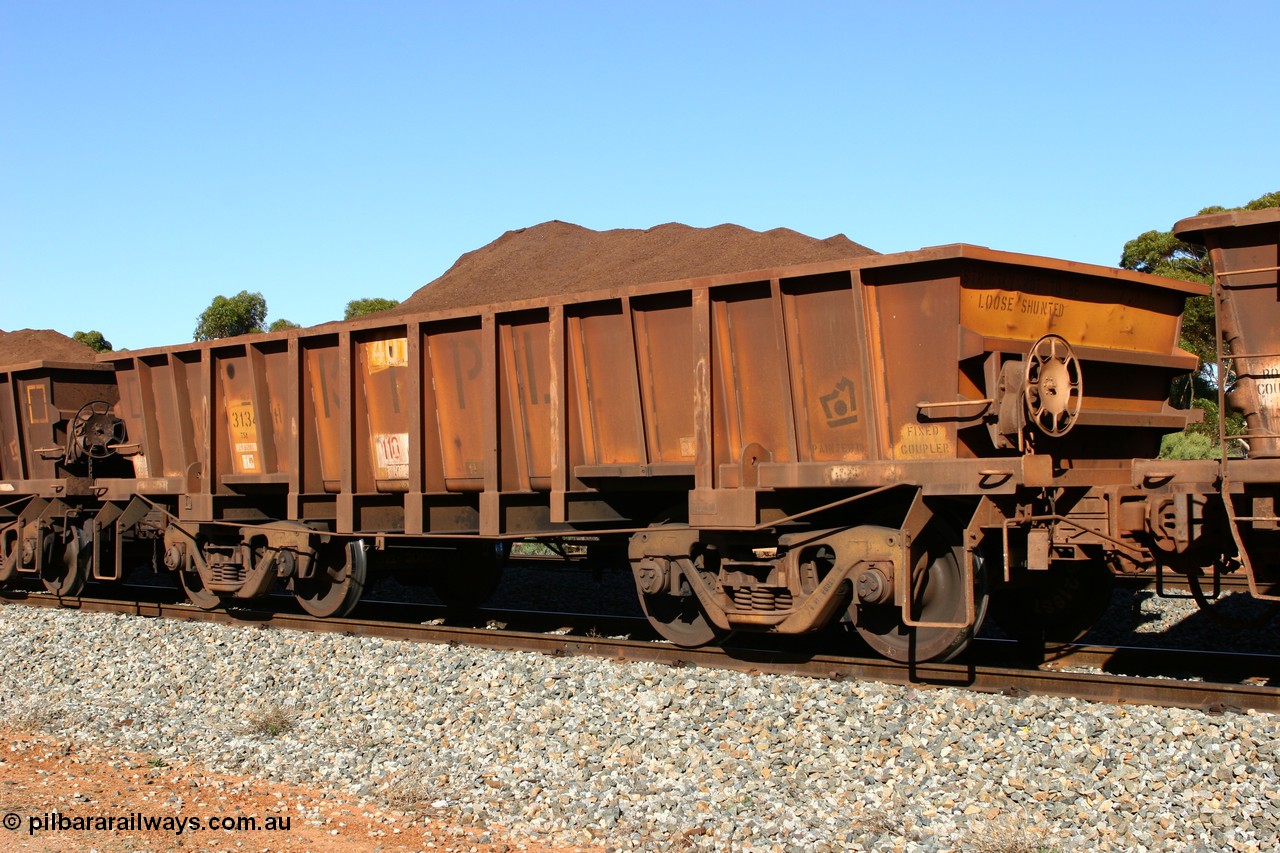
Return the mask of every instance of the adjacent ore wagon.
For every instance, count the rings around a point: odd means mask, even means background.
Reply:
[[[1227,378],[1219,384],[1220,462],[1189,470],[1187,465],[1178,466],[1177,478],[1197,494],[1192,512],[1218,519],[1216,529],[1204,535],[1228,540],[1219,544],[1229,567],[1244,571],[1254,597],[1280,602],[1280,520],[1277,516],[1277,497],[1280,493],[1280,208],[1253,211],[1233,211],[1184,219],[1175,225],[1175,233],[1184,240],[1206,246],[1215,272],[1214,293],[1217,323],[1217,376]],[[1247,459],[1230,459],[1227,450],[1225,414],[1229,407],[1245,414]],[[1186,523],[1195,527],[1194,515]]]
[[[118,579],[114,554],[95,559],[94,543],[84,535],[101,511],[96,478],[128,473],[128,467],[116,453],[124,437],[122,423],[111,413],[117,398],[114,374],[109,365],[40,361],[0,368],[0,585],[27,576],[39,577],[50,591],[60,595],[78,595],[91,568],[100,579]]]
[[[902,661],[946,658],[963,650],[989,610],[1011,634],[1032,639],[1075,639],[1102,613],[1114,572],[1167,568],[1191,575],[1244,563],[1259,595],[1275,595],[1271,550],[1280,547],[1274,508],[1280,430],[1267,413],[1280,346],[1267,344],[1276,312],[1274,219],[1262,219],[1272,238],[1269,273],[1214,250],[1232,284],[1240,339],[1257,338],[1235,354],[1257,459],[1221,463],[1156,461],[1162,435],[1185,428],[1190,413],[1169,406],[1170,381],[1198,364],[1177,345],[1185,299],[1209,290],[1198,284],[963,245],[630,287],[457,310],[387,316],[311,329],[104,355],[101,376],[113,379],[85,410],[60,409],[68,436],[96,417],[88,459],[78,459],[72,438],[34,443],[67,446],[53,475],[5,462],[5,577],[37,571],[62,595],[89,577],[114,577],[126,547],[148,546],[200,607],[262,596],[282,582],[317,616],[349,613],[376,568],[432,584],[448,603],[474,606],[494,590],[506,542],[523,538],[589,537],[594,551],[629,565],[644,612],[662,636],[685,646],[713,643],[734,630],[800,634],[843,623],[883,654]],[[26,374],[11,371],[4,387],[5,440],[35,428],[18,385]],[[1234,221],[1187,226],[1227,245],[1254,224]],[[64,497],[49,494],[42,478],[64,479]]]

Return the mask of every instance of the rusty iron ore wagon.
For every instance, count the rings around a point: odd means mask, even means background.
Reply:
[[[1219,383],[1220,463],[1178,467],[1174,480],[1182,480],[1184,489],[1196,495],[1187,524],[1196,524],[1195,516],[1215,518],[1218,536],[1225,527],[1228,541],[1223,545],[1233,567],[1244,571],[1254,597],[1280,602],[1280,520],[1277,516],[1277,498],[1280,493],[1280,208],[1254,211],[1232,211],[1195,217],[1177,222],[1174,231],[1180,238],[1207,247],[1214,270],[1214,292],[1217,323],[1217,374],[1232,381]],[[1232,460],[1227,452],[1225,414],[1229,407],[1245,414],[1248,458]]]
[[[58,364],[3,373],[4,461],[3,578],[37,574],[54,592],[71,595],[86,578],[117,578],[125,545],[146,544],[200,607],[257,597],[284,582],[306,610],[319,615],[346,614],[358,601],[371,566],[426,580],[451,604],[476,605],[495,588],[504,541],[584,535],[629,563],[643,610],[661,635],[681,645],[709,644],[733,631],[809,632],[842,622],[884,655],[901,660],[944,658],[963,651],[988,610],[1017,635],[1076,638],[1102,613],[1113,572],[1161,567],[1193,573],[1276,533],[1270,505],[1280,473],[1268,460],[1251,476],[1230,462],[1231,488],[1218,488],[1218,463],[1155,462],[1162,435],[1185,428],[1191,414],[1169,406],[1169,382],[1198,363],[1177,344],[1185,299],[1206,287],[1119,270],[953,244],[918,251],[623,288],[448,311],[379,317],[332,326],[104,355],[93,400],[57,388],[82,379]],[[45,382],[47,400],[70,398],[41,422],[27,403],[32,382]],[[59,417],[68,437],[51,440],[36,427]],[[73,452],[86,430],[93,436],[82,459]]]
[[[96,578],[118,580],[114,554],[94,560],[94,543],[86,538],[95,519],[106,518],[96,485],[96,476],[128,476],[131,466],[118,454],[124,441],[123,422],[113,414],[117,394],[114,372],[109,365],[62,362],[34,362],[0,368],[0,586],[28,573],[39,576],[50,591],[60,595],[77,595],[92,565]]]

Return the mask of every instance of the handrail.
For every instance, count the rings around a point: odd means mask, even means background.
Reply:
[[[1269,266],[1250,269],[1236,270],[1231,270],[1219,272],[1215,271],[1215,275],[1219,277],[1224,276],[1244,275],[1249,274],[1259,273],[1280,271],[1280,266]]]

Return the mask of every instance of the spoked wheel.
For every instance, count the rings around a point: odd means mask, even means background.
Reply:
[[[105,459],[114,454],[116,447],[125,441],[124,422],[112,414],[112,405],[104,401],[96,401],[84,405],[77,413],[71,423],[71,427],[75,448],[79,454],[95,459]]]
[[[1069,432],[1076,422],[1082,403],[1082,381],[1080,364],[1069,344],[1059,336],[1051,334],[1038,339],[1028,354],[1024,376],[1024,396],[1029,420],[1048,436],[1059,437]]]
[[[367,560],[362,539],[348,542],[333,542],[320,548],[317,554],[313,574],[308,578],[294,578],[293,589],[295,597],[304,610],[317,617],[339,617],[347,615],[357,604],[364,590],[367,574]]]
[[[72,527],[65,545],[60,555],[55,547],[50,559],[45,562],[41,572],[41,580],[48,591],[59,597],[75,597],[82,591],[89,573],[89,568],[92,558],[92,544],[91,533],[80,527]]]
[[[190,571],[180,570],[176,572],[179,583],[190,603],[203,610],[214,610],[223,605],[223,599],[216,593],[205,588],[202,578],[194,568]]]
[[[496,591],[501,581],[508,551],[506,543],[485,541],[474,543],[468,543],[457,549],[457,554],[432,571],[431,586],[433,591],[447,607],[457,610],[473,610],[488,600]]]
[[[1033,573],[1027,586],[997,590],[991,595],[990,612],[997,625],[1014,639],[1029,642],[1043,641],[1055,645],[1074,643],[1086,634],[1101,617],[1109,604],[1114,585],[1114,575],[1104,562],[1095,561],[1081,564],[1054,564],[1048,571]]]
[[[855,601],[854,625],[858,633],[875,651],[892,660],[903,662],[945,661],[962,653],[973,638],[985,615],[987,599],[980,555],[975,553],[974,601],[975,605],[974,625],[966,627],[914,627],[904,624],[900,608],[891,601],[871,604]],[[914,617],[916,621],[939,623],[960,623],[966,618],[966,596],[962,547],[952,543],[960,541],[960,534],[950,535],[937,523],[924,531],[925,553],[914,570]]]

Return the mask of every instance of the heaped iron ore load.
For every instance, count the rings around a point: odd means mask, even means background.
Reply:
[[[4,577],[38,574],[61,595],[89,578],[113,578],[127,548],[148,550],[202,608],[259,597],[283,583],[314,615],[339,615],[355,607],[371,570],[433,585],[448,603],[473,607],[494,589],[507,542],[587,536],[594,552],[630,567],[643,609],[660,635],[681,645],[711,644],[734,630],[798,634],[844,625],[889,658],[940,659],[961,653],[988,612],[1024,640],[1074,640],[1100,616],[1113,574],[1159,568],[1191,574],[1245,567],[1263,596],[1270,581],[1250,556],[1275,546],[1275,462],[1267,458],[1197,462],[1156,461],[1162,435],[1185,428],[1192,414],[1169,405],[1169,383],[1198,365],[1177,343],[1184,301],[1205,286],[1118,270],[955,244],[892,255],[871,254],[647,284],[601,278],[592,289],[425,310],[406,309],[350,323],[102,356],[102,374],[113,382],[87,465],[65,473],[79,499],[55,504],[28,470],[5,466]],[[25,435],[27,411],[15,403],[3,437]],[[1269,298],[1243,310],[1275,315],[1274,244]],[[1274,440],[1267,421],[1251,415],[1252,442]],[[1234,275],[1250,296],[1266,290],[1254,281],[1252,266]],[[1280,358],[1280,348],[1259,340],[1248,357]],[[74,434],[81,415],[63,407],[62,430]],[[1228,243],[1249,224],[1234,222],[1220,230]],[[22,398],[9,378],[4,399]]]

